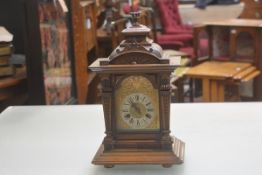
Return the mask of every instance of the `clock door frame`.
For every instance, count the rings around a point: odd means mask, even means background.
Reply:
[[[119,131],[117,128],[117,116],[115,108],[116,108],[116,99],[114,99],[114,103],[112,106],[112,125],[114,138],[117,140],[114,146],[117,148],[123,148],[127,147],[136,148],[160,148],[160,144],[156,141],[161,137],[161,115],[159,110],[158,109],[159,121],[159,129],[157,130],[148,131],[144,130],[132,131],[133,130],[125,131]],[[127,78],[131,76],[141,76],[145,78],[152,84],[153,88],[157,90],[158,88],[158,75],[155,73],[149,73],[145,74],[141,73],[133,74],[135,73],[128,73],[126,74],[114,74],[113,77],[113,82],[114,88],[113,95],[115,98],[115,91],[117,91],[122,82]],[[160,100],[159,95],[159,91],[158,94],[158,101]],[[159,105],[158,108],[160,107]]]
[[[172,149],[172,140],[170,136],[170,128],[169,124],[170,120],[170,100],[171,102],[170,93],[170,72],[162,71],[164,72],[150,72],[137,74],[133,73],[123,73],[101,74],[102,96],[104,112],[105,121],[106,129],[106,136],[104,139],[103,143],[105,147],[105,150],[110,150],[114,148],[144,148],[142,147],[148,148],[151,146],[152,149],[165,149],[169,150]],[[122,80],[131,75],[141,75],[147,78],[158,91],[159,99],[159,107],[160,131],[152,131],[122,132],[118,132],[116,128],[115,101],[114,97],[117,84]],[[142,142],[138,143],[140,139]]]

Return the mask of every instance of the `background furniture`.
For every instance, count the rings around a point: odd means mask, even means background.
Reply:
[[[240,18],[251,19],[262,19],[262,1],[260,0],[240,0],[245,4],[244,9],[240,16]]]
[[[47,104],[47,89],[44,77],[46,64],[46,58],[51,58],[51,52],[45,52],[47,43],[49,43],[50,35],[52,32],[52,39],[58,38],[63,32],[56,32],[59,30],[53,30],[54,28],[58,29],[64,27],[63,31],[68,32],[63,37],[57,40],[63,39],[59,48],[66,48],[63,46],[68,46],[68,52],[65,51],[64,55],[69,57],[70,62],[66,63],[71,70],[67,69],[68,74],[71,74],[71,78],[68,78],[72,85],[68,94],[71,98],[64,103],[76,103],[76,101],[81,104],[86,103],[88,94],[94,94],[92,90],[95,81],[95,75],[87,73],[87,66],[94,61],[95,56],[96,38],[96,20],[97,16],[96,11],[97,6],[94,1],[82,1],[78,0],[74,1],[68,0],[65,1],[69,9],[69,13],[63,13],[60,4],[56,1],[56,9],[45,9],[41,11],[43,4],[51,6],[54,2],[50,1],[22,0],[19,1],[11,0],[0,3],[0,24],[6,26],[14,36],[14,41],[15,53],[26,55],[27,77],[28,104]],[[46,12],[45,19],[51,19],[52,15],[55,16],[64,15],[65,22],[61,25],[53,26],[51,31],[47,28],[52,24],[42,20],[43,15],[42,11]],[[55,88],[48,88],[55,92]],[[60,82],[62,84],[68,81],[66,81]],[[88,93],[88,88],[92,92]],[[93,97],[89,97],[91,102]],[[58,22],[62,22],[61,18]],[[54,18],[52,21],[56,21]],[[60,72],[56,70],[55,72]]]
[[[60,5],[55,6],[52,1],[21,0],[19,1],[11,0],[9,1],[2,1],[0,4],[0,24],[6,27],[14,36],[14,46],[16,54],[22,54],[26,55],[27,84],[28,100],[28,104],[46,104],[53,103],[57,104],[74,103],[76,98],[74,80],[74,71],[73,67],[74,61],[74,57],[72,53],[72,39],[70,34],[71,28],[70,17],[70,13],[63,13]],[[62,83],[56,87],[56,84],[60,78],[64,80],[58,82]],[[59,60],[51,58],[58,58],[57,54],[59,54]],[[70,9],[69,1],[66,2]]]
[[[261,20],[243,19],[227,19],[229,20],[215,21],[211,22],[207,22],[202,26],[199,27],[198,32],[201,31],[201,28],[207,32],[209,41],[209,50],[207,58],[211,58],[216,60],[225,61],[232,61],[247,62],[252,64],[256,67],[261,71],[262,69],[262,53],[260,47],[260,42],[262,38],[261,31]],[[262,84],[262,76],[261,74],[255,79],[254,86],[254,96],[256,100],[262,100],[262,90],[261,92]],[[200,47],[197,43],[199,41],[195,41],[195,53],[199,52]],[[195,64],[203,58],[198,56]],[[197,39],[197,33],[195,38]]]
[[[250,173],[253,175],[261,175],[262,150],[261,152],[262,143],[261,139],[262,135],[262,103],[223,103],[205,104],[199,103],[197,104],[175,104],[171,106],[171,132],[176,134],[180,139],[185,140],[185,160],[184,164],[165,169],[159,166],[149,165],[116,166],[112,169],[106,169],[102,167],[92,166],[91,161],[98,147],[101,143],[104,135],[104,126],[102,105],[72,106],[59,106],[11,107],[5,110],[0,116],[0,169],[1,175],[19,174],[20,175],[55,175],[59,174],[68,175],[75,175],[98,174],[102,175],[133,174],[141,175],[148,174],[157,175],[161,174],[166,175],[170,174],[191,175],[214,175],[229,174],[246,175]]]
[[[179,10],[182,21],[186,24],[197,25],[195,24],[200,24],[207,21],[212,21],[230,19],[234,18],[238,18],[242,12],[244,8],[244,3],[238,3],[240,4],[224,5],[209,5],[203,10],[204,9],[195,8],[195,4],[180,4],[179,6]],[[248,1],[250,0],[245,0]]]
[[[233,90],[235,91],[234,97],[235,96],[233,100],[240,100],[240,96],[238,90],[238,86],[240,82],[246,82],[253,79],[261,73],[256,68],[249,63],[227,62],[208,61],[198,65],[188,70],[185,75],[191,78],[197,78],[202,80],[203,96],[203,102],[222,102],[226,101],[226,85],[232,85],[237,87]]]
[[[1,1],[0,4],[0,25],[5,26],[10,33],[14,34],[13,44],[15,49],[14,52],[17,54],[21,54],[25,55],[27,46],[25,43],[26,41],[26,33],[27,35],[26,26],[26,19],[25,2],[23,1],[9,0],[11,1]],[[28,93],[28,98],[26,101],[31,104],[42,104],[42,100],[40,100],[44,97],[43,90],[43,85],[42,80],[37,78],[37,75],[35,71],[32,75],[27,69],[25,76],[26,75],[27,80],[28,80],[25,86],[25,88]],[[29,70],[35,70],[35,67],[36,69],[38,65],[32,66],[36,59],[32,59],[34,60],[27,60],[27,67],[30,67]],[[31,83],[34,82],[35,84]],[[21,103],[24,104],[25,102]],[[36,71],[38,71],[37,68]]]
[[[7,107],[11,105],[18,105],[25,104],[27,100],[28,96],[26,85],[27,84],[26,79],[26,71],[25,67],[20,67],[22,68],[16,68],[16,72],[14,76],[2,78],[0,81],[0,111],[4,110]]]
[[[157,37],[157,43],[158,43],[165,49],[178,49],[186,53],[192,57],[194,57],[193,54],[193,34],[192,27],[188,25],[184,25],[181,20],[181,18],[178,9],[178,1],[176,0],[157,0],[156,3],[156,7],[158,8],[161,21],[162,25],[162,29],[163,33],[158,36]]]
[[[121,33],[124,28],[125,30],[127,20],[125,18],[121,18],[117,20],[111,22],[110,27],[110,31],[106,31],[105,29],[101,28],[97,29],[97,40],[98,44],[96,52],[98,57],[105,57],[109,56],[109,55],[123,39],[122,33]]]
[[[177,65],[177,67],[172,73],[170,82],[172,91],[172,95],[171,100],[173,102],[184,102],[184,97],[187,93],[188,91],[184,87],[186,83],[184,73],[188,70],[191,65],[191,60],[189,56],[185,53],[179,51],[169,50],[163,50],[163,53],[167,55],[167,57],[170,59],[171,65],[173,61],[173,64]],[[180,60],[180,63],[178,63],[178,60]]]
[[[96,78],[95,74],[91,73],[92,72],[87,71],[88,66],[95,60],[96,56],[94,53],[97,48],[96,31],[97,27],[97,9],[96,5],[94,1],[86,1],[75,0],[71,1],[72,9],[72,17],[71,15],[73,26],[74,52],[75,56],[75,67],[77,95],[78,104],[83,104],[90,103],[95,101],[95,96],[91,96],[95,94],[94,90],[96,89]]]
[[[35,8],[39,9],[38,10],[38,21],[34,21],[38,26],[39,33],[40,34],[39,38],[34,38],[34,42],[40,42],[40,48],[37,49],[42,50],[38,56],[40,63],[42,66],[44,88],[45,98],[45,104],[52,105],[65,104],[76,103],[75,81],[74,60],[73,48],[72,35],[71,14],[67,12],[67,10],[63,8],[63,5],[59,3],[57,4],[53,1],[38,0]],[[66,1],[69,8],[70,6],[70,1]],[[28,36],[31,36],[30,32]]]

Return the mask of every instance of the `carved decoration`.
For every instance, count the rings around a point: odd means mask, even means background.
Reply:
[[[130,64],[130,62],[125,62],[125,60],[121,61],[120,62],[120,58],[122,60],[121,56],[129,57],[125,54],[133,53],[137,53],[144,54],[147,58],[140,57],[141,61],[137,60],[134,62],[141,64],[153,64],[160,63],[160,62],[162,58],[162,48],[157,44],[152,42],[152,40],[149,40],[147,36],[149,35],[150,29],[143,25],[137,24],[136,20],[134,20],[133,25],[122,32],[125,38],[125,39],[112,53],[109,57],[110,63],[111,64]],[[136,19],[136,14],[134,14],[134,19]],[[153,57],[149,59],[148,58],[149,56]]]
[[[167,74],[161,76],[160,85],[160,90],[164,90],[169,91],[171,87],[170,86],[170,75],[165,75]]]

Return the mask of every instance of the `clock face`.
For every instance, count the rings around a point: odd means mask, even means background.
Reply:
[[[130,128],[139,129],[147,128],[154,120],[155,114],[154,115],[155,109],[154,111],[153,103],[150,97],[144,94],[140,93],[133,93],[129,95],[124,99],[124,100],[121,107],[121,114],[120,114],[122,119]]]
[[[123,80],[118,88],[115,93],[115,103],[116,119],[117,131],[139,131],[144,130],[151,131],[160,130],[159,119],[159,107],[158,90],[154,88],[151,82],[146,78],[142,76],[129,76]]]

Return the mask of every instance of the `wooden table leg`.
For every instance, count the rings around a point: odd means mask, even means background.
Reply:
[[[211,83],[211,101],[214,102],[224,102],[225,100],[224,90],[224,86],[223,81],[216,80],[212,80]]]
[[[223,81],[216,80],[212,80],[208,79],[204,78],[206,79],[203,79],[203,101],[206,102],[224,102],[225,99],[224,87]]]
[[[224,83],[221,81],[219,81],[218,84],[218,102],[224,102],[225,100],[225,90]]]
[[[218,100],[218,84],[216,80],[210,80],[210,101],[213,102],[217,102]]]
[[[203,101],[206,102],[210,102],[211,99],[210,98],[211,94],[210,96],[210,89],[211,91],[210,86],[210,80],[205,78],[206,79],[201,80],[204,82],[202,82],[203,84],[202,88],[204,89],[202,91],[203,95]]]

